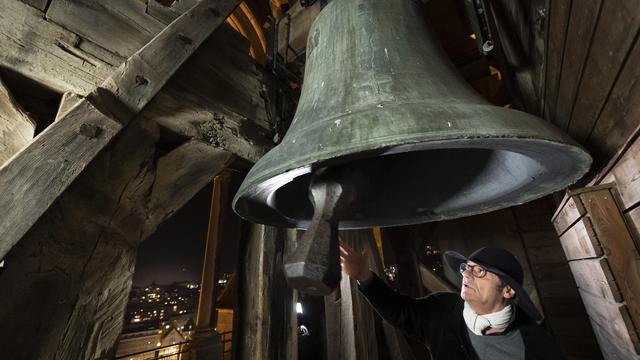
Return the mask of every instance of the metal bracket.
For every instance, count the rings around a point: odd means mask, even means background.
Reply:
[[[486,8],[483,0],[464,0],[465,5],[472,29],[474,32],[476,41],[482,54],[487,55],[495,48],[492,34],[489,25]]]

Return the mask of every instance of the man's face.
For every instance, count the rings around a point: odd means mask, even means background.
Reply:
[[[506,305],[505,289],[501,286],[501,282],[497,275],[487,271],[482,277],[478,277],[473,274],[471,266],[462,273],[463,277],[461,292],[461,296],[477,313],[481,315],[498,311],[502,309]],[[467,264],[473,266],[478,265],[471,261],[468,261]]]

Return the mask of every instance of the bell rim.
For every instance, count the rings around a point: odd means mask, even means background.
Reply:
[[[279,221],[270,221],[262,217],[252,216],[249,208],[243,208],[242,203],[253,199],[265,204],[268,197],[297,177],[306,175],[316,168],[346,164],[357,159],[365,159],[367,154],[375,153],[381,156],[419,151],[453,149],[467,149],[502,150],[516,153],[530,157],[517,149],[526,143],[530,145],[535,144],[532,149],[539,150],[544,147],[544,151],[548,155],[558,151],[573,161],[564,161],[575,166],[567,175],[553,181],[531,183],[536,185],[538,191],[516,198],[507,195],[508,201],[490,205],[475,211],[469,211],[452,216],[448,214],[443,214],[436,216],[423,216],[412,219],[406,219],[401,223],[394,222],[386,223],[365,224],[356,226],[341,223],[340,229],[361,229],[365,228],[409,225],[476,215],[498,210],[506,207],[518,205],[531,201],[567,187],[573,184],[588,172],[592,162],[592,158],[580,145],[539,138],[522,137],[485,136],[481,137],[457,138],[409,142],[397,145],[382,146],[374,149],[369,148],[359,151],[349,148],[344,148],[344,155],[308,163],[304,165],[292,168],[273,174],[276,170],[257,176],[253,176],[252,171],[248,173],[233,199],[232,205],[235,212],[245,220],[267,225],[291,228],[306,229],[309,221],[290,218],[278,212],[275,208],[269,207],[271,211],[277,215]],[[269,181],[276,183],[281,182],[279,186],[270,189],[269,195],[255,197],[251,195],[262,193],[257,189]],[[493,141],[495,146],[486,146]],[[290,177],[289,181],[281,180]],[[553,160],[546,163],[552,164]],[[298,162],[304,158],[298,158]]]

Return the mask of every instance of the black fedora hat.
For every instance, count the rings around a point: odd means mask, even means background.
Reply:
[[[490,272],[494,273],[513,289],[516,294],[514,302],[519,307],[534,321],[539,322],[543,319],[526,292],[522,286],[524,276],[524,272],[521,265],[512,253],[504,249],[495,247],[483,247],[472,253],[468,258],[454,251],[448,251],[444,253],[445,260],[451,269],[460,277],[462,276],[459,270],[461,263],[471,261],[481,266]]]

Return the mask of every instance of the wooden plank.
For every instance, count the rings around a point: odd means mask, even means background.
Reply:
[[[584,217],[572,227],[567,230],[560,238],[560,242],[565,253],[567,260],[571,260],[600,257],[603,253],[600,245],[593,231],[590,219],[588,217]]]
[[[255,162],[274,146],[273,142],[267,137],[261,134],[261,129],[255,125],[252,121],[230,111],[225,111],[224,107],[214,102],[202,102],[200,98],[194,99],[194,95],[186,92],[182,88],[170,83],[158,94],[141,115],[154,120],[161,126],[183,136],[202,140],[215,146],[225,149],[238,156],[251,162]]]
[[[36,124],[15,99],[10,91],[0,77],[0,166],[6,162],[15,154],[32,140]]]
[[[99,59],[100,61],[105,63],[112,67],[116,67],[121,65],[126,59],[126,58],[112,52],[89,40],[84,38],[80,38],[79,42],[75,45],[78,49],[87,54],[91,56],[95,59]]]
[[[145,14],[146,7],[144,2],[133,0],[112,0],[108,1],[92,0],[52,0],[46,15],[47,19],[56,23],[99,45],[104,48],[125,58],[129,57],[145,45],[164,28],[164,25],[152,17]]]
[[[545,95],[545,105],[544,116],[546,119],[554,121],[556,117],[556,105],[558,97],[561,67],[562,66],[566,35],[571,4],[571,0],[554,0],[550,2],[549,19],[549,31],[546,70],[547,71],[545,84],[546,88]]]
[[[579,290],[587,312],[592,320],[599,325],[602,330],[610,337],[618,339],[623,344],[625,348],[635,352],[640,351],[640,342],[632,323],[626,306],[618,303],[611,303],[602,298],[595,296],[590,293],[583,290]]]
[[[538,103],[534,112],[538,116],[542,116],[544,110],[546,70],[547,46],[548,31],[549,25],[546,16],[548,13],[549,1],[531,1],[524,12],[529,14],[528,20],[531,25],[531,29],[530,33],[531,39],[531,52],[529,56],[531,67],[531,74],[532,82],[535,92],[535,97]]]
[[[633,240],[609,190],[600,190],[579,195],[593,222],[594,230],[607,256],[608,261],[623,298],[628,305],[633,320],[636,325],[640,326],[640,256]]]
[[[233,160],[233,155],[224,149],[216,148],[207,143],[192,139],[159,159],[157,165],[157,172],[149,201],[147,227],[148,231],[144,233],[143,238],[149,236],[163,221],[172,216],[174,212],[181,208],[193,195],[211,181],[214,176],[222,171]]]
[[[575,103],[577,90],[582,78],[582,74],[585,63],[590,47],[599,13],[602,0],[579,0],[572,2],[567,33],[566,37],[563,61],[560,76],[559,88],[555,118],[555,124],[565,132],[568,128],[574,103]]]
[[[76,53],[70,52],[63,44],[76,44],[79,40],[77,35],[51,22],[44,20],[41,12],[21,2],[13,0],[0,0],[0,6],[2,10],[0,14],[0,65],[40,82],[60,92],[71,91],[78,94],[85,95],[91,91],[107,77],[111,70],[110,66],[104,66],[87,61]]]
[[[587,213],[581,203],[570,196],[565,202],[563,207],[557,214],[553,220],[553,224],[555,228],[558,235],[562,234],[573,224],[579,219]]]
[[[0,168],[0,188],[4,189],[4,196],[0,197],[0,213],[6,214],[0,218],[0,231],[3,235],[0,244],[0,259],[9,251],[54,201],[84,169],[88,164],[122,127],[120,123],[110,118],[95,108],[87,101],[83,101],[69,111],[63,120],[54,123],[46,129],[17,156]]]
[[[238,4],[240,0],[229,0],[219,1],[209,0],[200,3],[168,26],[147,44],[129,59],[109,78],[103,83],[104,87],[118,95],[119,99],[134,113],[139,112],[152,99],[168,80],[202,43],[219,27]],[[132,71],[135,71],[135,76],[131,76]]]
[[[593,320],[591,320],[592,326],[600,347],[602,353],[606,360],[640,360],[640,356],[639,356],[629,349],[618,339],[610,335],[597,323]]]
[[[605,103],[627,57],[640,26],[640,11],[637,2],[632,0],[612,0],[603,2],[602,8],[593,39],[593,43],[598,45],[591,48],[588,57],[584,70],[583,79],[589,79],[580,84],[573,113],[570,121],[569,132],[577,141],[584,142],[589,136],[599,117]]]
[[[568,262],[578,287],[584,290],[613,302],[622,302],[622,297],[616,283],[613,275],[605,258],[595,259],[580,260]]]
[[[640,202],[640,193],[639,189],[640,179],[640,165],[637,160],[640,155],[640,141],[636,140],[626,152],[622,156],[614,167],[610,171],[608,175],[603,179],[602,183],[611,182],[615,182],[618,194],[622,203],[620,207],[627,209]]]
[[[637,120],[640,114],[640,41],[636,41],[626,62],[606,104],[601,115],[587,141],[587,145],[595,157],[603,163],[612,158],[628,139],[637,131],[638,125]]]

